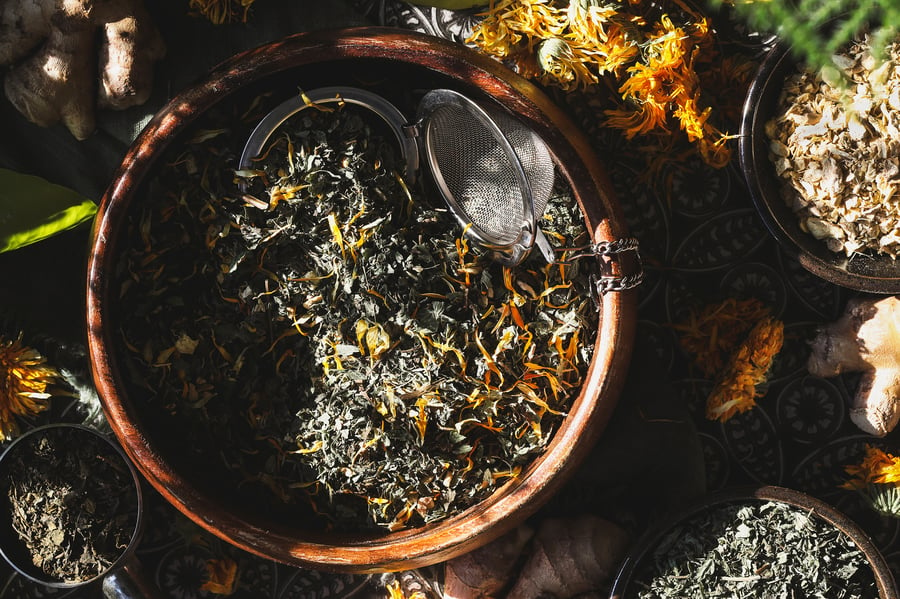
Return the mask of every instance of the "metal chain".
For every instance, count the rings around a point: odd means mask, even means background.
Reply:
[[[612,255],[629,251],[637,251],[639,246],[638,240],[632,236],[611,241],[603,241],[591,244],[585,248],[593,254],[598,256],[605,255]]]
[[[606,276],[598,278],[595,285],[597,294],[602,295],[608,292],[623,291],[636,287],[643,282],[644,273],[642,271],[631,275],[625,275],[620,277]]]
[[[639,243],[637,239],[632,237],[628,237],[610,241],[602,241],[579,248],[579,252],[569,259],[575,259],[586,256],[604,256],[613,257],[619,254],[631,251],[635,252],[638,271],[634,273],[618,276],[602,276],[595,279],[595,287],[597,294],[601,296],[606,293],[631,289],[639,285],[643,280],[644,274],[639,252]]]

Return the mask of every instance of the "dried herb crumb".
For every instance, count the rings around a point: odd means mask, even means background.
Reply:
[[[506,270],[470,244],[441,200],[434,201],[399,178],[394,148],[350,105],[338,109],[302,111],[278,131],[256,167],[237,174],[246,187],[240,192],[233,178],[234,158],[227,145],[242,146],[231,130],[182,149],[155,181],[152,195],[133,216],[133,245],[122,259],[122,331],[134,381],[146,390],[148,408],[167,414],[196,441],[179,455],[205,471],[213,461],[241,492],[255,489],[282,505],[305,506],[329,527],[398,529],[438,520],[469,507],[521,472],[545,447],[580,387],[590,361],[597,314],[590,295],[589,270],[578,263],[548,266],[536,261]],[[565,194],[551,199],[544,230],[562,245],[578,246],[587,233],[577,205]],[[224,123],[210,122],[209,130],[221,131]]]
[[[846,534],[814,514],[781,502],[761,501],[747,504],[730,504],[714,508],[693,517],[673,528],[642,560],[635,572],[629,596],[636,599],[658,599],[676,597],[799,597],[829,599],[875,599],[879,595],[873,572],[864,555]]]
[[[6,495],[9,505],[12,526],[37,568],[44,573],[45,580],[69,583],[84,582],[100,576],[124,553],[134,534],[138,516],[137,492],[131,471],[120,455],[93,433],[63,427],[44,429],[22,439],[6,457]]]

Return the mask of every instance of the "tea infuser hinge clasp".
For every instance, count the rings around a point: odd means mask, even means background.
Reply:
[[[630,253],[632,257],[630,269],[620,269],[625,274],[603,274],[591,277],[597,295],[601,296],[608,292],[623,291],[636,287],[643,281],[644,273],[639,251],[639,241],[631,236],[611,241],[602,241],[579,248],[578,252],[568,257],[567,261],[589,256],[593,256],[604,259],[601,264],[605,263],[608,269],[610,261],[620,261],[621,255]]]

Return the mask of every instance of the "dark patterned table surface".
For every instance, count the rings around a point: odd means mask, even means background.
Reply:
[[[640,179],[641,166],[622,138],[586,127],[614,182],[632,233],[639,239],[646,275],[640,291],[636,348],[625,393],[603,439],[571,483],[536,516],[589,512],[622,522],[638,533],[653,517],[707,493],[739,484],[776,484],[802,490],[830,502],[863,525],[900,575],[900,520],[878,516],[854,493],[838,487],[845,479],[844,466],[860,458],[866,443],[874,442],[848,420],[848,406],[857,382],[850,376],[829,380],[812,377],[805,370],[809,338],[820,324],[835,320],[855,293],[830,285],[804,271],[770,236],[752,206],[736,161],[724,169],[713,169],[696,160],[672,171],[667,194]],[[228,555],[238,563],[239,581],[233,597],[284,599],[302,598],[319,599],[383,594],[384,576],[350,576],[291,568],[246,554],[204,533],[149,490],[148,525],[137,554],[166,596],[181,599],[214,596],[201,588],[207,559]],[[756,408],[722,423],[705,420],[704,401],[713,383],[693,373],[672,325],[683,321],[692,308],[724,298],[757,298],[785,323],[785,343]],[[29,287],[22,260],[32,264],[55,257],[67,246],[85,243],[84,232],[73,232],[3,258],[5,286],[18,279],[17,291],[7,287],[1,301],[15,308],[26,303],[38,303],[51,336],[78,327],[81,297],[78,255],[59,261],[55,283],[46,290]],[[358,0],[353,4],[360,20],[421,31],[462,42],[478,18],[472,11],[443,11],[386,0]],[[41,588],[8,573],[0,598],[101,596],[97,587],[70,591]],[[54,414],[61,420],[102,422],[96,404],[82,403]],[[407,575],[438,583],[440,566]],[[740,50],[759,57],[766,45],[760,40],[757,49],[749,42]],[[887,449],[897,445],[896,434],[879,441]]]

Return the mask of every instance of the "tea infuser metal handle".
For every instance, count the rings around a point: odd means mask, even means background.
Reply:
[[[254,158],[261,154],[265,145],[273,133],[288,119],[302,110],[322,104],[340,102],[358,105],[371,111],[380,117],[389,127],[399,143],[402,158],[406,164],[405,180],[414,183],[419,166],[418,147],[415,140],[408,134],[406,118],[395,106],[379,95],[357,87],[333,86],[314,89],[291,97],[277,106],[264,116],[252,131],[245,144],[239,162],[239,168],[244,169],[250,167]]]

